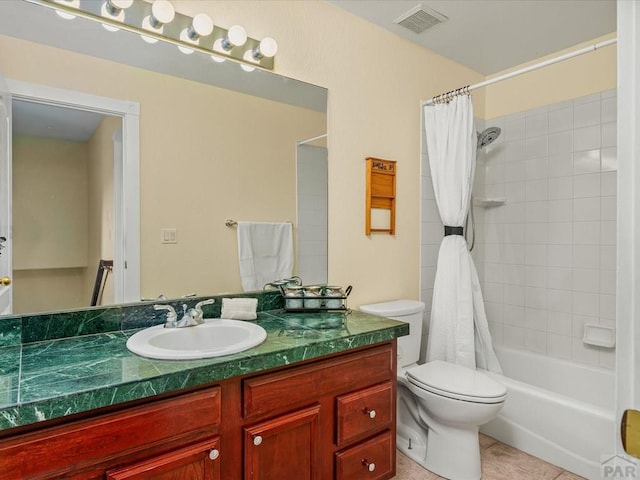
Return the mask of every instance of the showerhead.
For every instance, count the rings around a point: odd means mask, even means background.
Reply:
[[[485,147],[489,145],[495,141],[501,133],[501,129],[497,127],[490,127],[477,134],[477,148],[480,149]]]

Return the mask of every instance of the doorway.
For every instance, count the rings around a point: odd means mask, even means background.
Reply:
[[[26,313],[88,306],[99,260],[109,255],[114,263],[110,286],[104,293],[105,303],[119,303],[139,300],[139,104],[43,86],[7,80],[14,110],[12,126],[14,142],[12,157],[17,162],[13,167],[14,192],[9,198],[16,200],[7,254],[15,258],[11,270],[16,284],[14,313]],[[81,146],[74,140],[62,139],[56,130],[70,130],[59,123],[61,112],[66,117],[78,117],[85,130],[80,136],[91,137],[91,144]],[[26,112],[49,116],[45,136],[37,137],[26,128],[35,124],[32,120],[23,122]],[[66,294],[40,295],[51,288],[52,282]],[[85,151],[84,160],[69,153],[74,150]],[[41,300],[47,297],[55,298],[54,304]],[[34,215],[39,217],[38,222],[32,222]],[[37,208],[38,203],[47,208]]]

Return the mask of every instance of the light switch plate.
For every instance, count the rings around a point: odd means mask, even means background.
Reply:
[[[161,229],[161,243],[164,244],[176,244],[177,242],[177,229],[173,228],[165,228]]]

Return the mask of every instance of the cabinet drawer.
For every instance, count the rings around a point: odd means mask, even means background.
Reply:
[[[394,394],[391,381],[337,397],[337,422],[336,443],[340,447],[362,437],[366,436],[391,425],[392,419]]]
[[[392,432],[388,430],[379,435],[336,454],[336,480],[354,480],[365,479],[369,480],[386,478],[390,478],[393,472],[394,460],[394,447],[392,441]]]
[[[366,387],[373,384],[389,380],[394,376],[392,348],[389,344],[355,353],[337,357],[305,366],[277,373],[265,375],[244,380],[243,385],[243,416],[250,417],[275,412],[279,410],[289,409],[294,406],[316,401],[319,394],[340,393]]]
[[[149,404],[45,429],[0,441],[0,458],[3,471],[10,472],[9,478],[26,478],[53,471],[62,478],[64,472],[76,471],[150,448],[165,445],[170,448],[171,442],[194,440],[207,434],[216,433],[220,419],[220,388],[216,387]]]
[[[147,460],[123,467],[111,470],[106,473],[106,480],[161,480],[170,479],[193,480],[220,480],[220,454],[219,437],[215,437],[208,440],[161,455],[152,458]]]

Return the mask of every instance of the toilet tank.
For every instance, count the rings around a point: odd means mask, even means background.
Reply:
[[[404,367],[417,362],[419,358],[423,324],[423,313],[426,305],[423,302],[412,300],[397,300],[387,302],[364,305],[360,306],[359,310],[372,315],[381,316],[406,322],[410,324],[410,331],[409,335],[398,338],[398,367]]]

